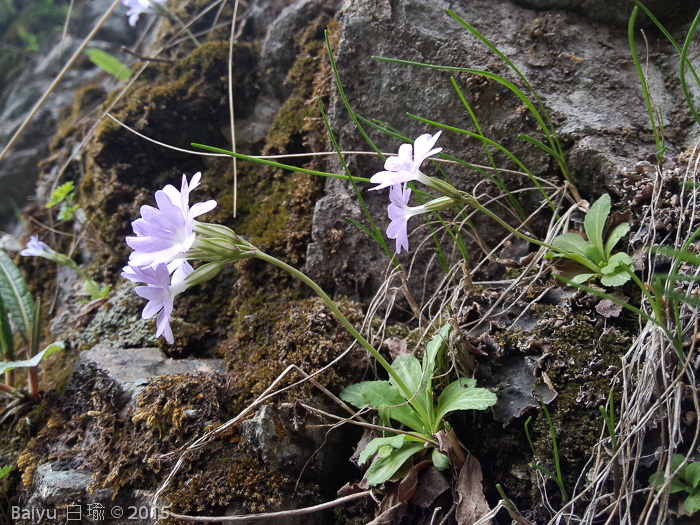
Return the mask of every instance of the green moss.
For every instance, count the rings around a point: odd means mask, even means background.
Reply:
[[[235,322],[233,335],[224,345],[226,359],[242,406],[266,389],[288,366],[294,364],[308,373],[321,369],[341,354],[352,342],[352,338],[320,299],[297,299],[293,291],[282,292],[275,300],[263,294],[253,296],[242,304]],[[359,380],[365,370],[349,369],[346,363],[353,363],[353,357],[348,358],[316,378],[321,384],[336,392],[349,383]],[[363,316],[358,305],[342,299],[338,304],[350,321],[359,326]],[[283,385],[300,378],[299,374],[293,373]],[[354,352],[355,360],[362,362],[361,351]],[[310,395],[308,389],[302,389],[302,395]],[[300,393],[294,392],[291,399]]]

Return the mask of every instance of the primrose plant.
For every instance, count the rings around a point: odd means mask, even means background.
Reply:
[[[678,469],[685,459],[682,454],[674,454],[672,458],[672,470],[677,472],[670,482],[670,494],[686,491],[687,495],[683,503],[684,510],[689,514],[693,514],[700,511],[700,463],[693,462],[685,464],[682,468]],[[650,485],[655,486],[659,491],[664,481],[664,474],[653,474],[649,480]]]
[[[75,192],[74,182],[70,181],[56,188],[53,192],[48,203],[46,204],[46,208],[49,209],[59,204],[61,204],[57,218],[61,221],[67,221],[72,219],[75,215],[79,208],[79,204],[74,204]]]
[[[614,227],[605,240],[604,235],[606,222],[610,213],[611,201],[609,194],[605,194],[592,205],[584,220],[584,230],[589,240],[585,240],[579,233],[565,233],[556,237],[552,242],[552,246],[559,251],[550,253],[548,257],[568,259],[586,268],[570,280],[575,284],[580,284],[597,277],[604,286],[620,286],[624,284],[630,279],[634,269],[631,259],[625,252],[612,253],[615,246],[630,231],[630,224],[626,222],[621,223]]]
[[[41,361],[53,353],[64,348],[64,344],[60,342],[53,343],[40,352],[39,347],[41,335],[41,316],[40,301],[35,301],[29,292],[27,285],[19,270],[8,255],[0,250],[0,347],[3,359],[0,363],[0,374],[5,374],[5,383],[0,385],[0,391],[18,397],[26,395],[34,399],[39,395],[38,374],[38,367]],[[20,389],[15,385],[15,369],[28,369],[28,392]],[[21,352],[17,352],[14,330],[19,334],[19,338],[25,343],[26,359],[16,359]]]
[[[200,222],[195,219],[218,205],[213,199],[190,206],[190,194],[199,184],[202,174],[196,173],[189,182],[184,174],[180,190],[169,184],[155,193],[156,207],[146,205],[141,208],[141,217],[131,224],[135,235],[127,238],[126,242],[133,250],[121,276],[140,285],[134,291],[148,302],[142,313],[144,320],[156,316],[156,336],[162,336],[172,345],[174,338],[171,323],[175,297],[189,288],[214,278],[224,265],[255,257],[279,267],[303,281],[319,295],[353,337],[372,355],[388,374],[390,380],[364,382],[347,388],[342,395],[347,401],[359,408],[369,407],[378,409],[387,423],[394,421],[405,425],[410,431],[374,440],[363,453],[364,461],[376,453],[378,457],[371,468],[371,482],[376,484],[388,479],[410,457],[429,446],[437,447],[434,435],[444,429],[444,417],[455,410],[488,408],[496,403],[496,396],[487,390],[475,388],[475,380],[461,379],[447,386],[436,401],[432,387],[436,358],[444,349],[449,330],[447,326],[428,344],[422,365],[414,356],[400,356],[392,365],[354,328],[324,291],[312,280],[296,269],[258,249],[225,226]],[[434,450],[433,459],[438,466],[445,467],[448,459]],[[189,261],[202,262],[195,270]]]
[[[415,356],[408,354],[398,356],[390,366],[401,377],[409,391],[405,392],[392,380],[366,381],[348,386],[340,394],[341,399],[360,409],[376,409],[384,425],[391,428],[392,422],[402,424],[409,431],[398,433],[388,430],[385,436],[375,438],[368,443],[359,455],[360,466],[375,456],[366,473],[367,483],[372,486],[378,485],[391,478],[412,456],[432,448],[431,458],[436,468],[443,469],[449,466],[449,458],[437,449],[436,435],[447,430],[448,438],[451,431],[445,421],[446,416],[457,410],[485,410],[496,403],[497,395],[484,388],[476,388],[476,380],[462,377],[446,386],[436,400],[432,383],[437,363],[445,351],[451,325],[446,323],[437,335],[428,343],[421,364]]]

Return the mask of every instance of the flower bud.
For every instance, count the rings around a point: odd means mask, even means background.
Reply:
[[[428,185],[443,195],[451,198],[458,202],[463,198],[460,192],[450,184],[443,180],[434,177],[430,177],[430,181]]]
[[[216,277],[224,265],[222,262],[209,262],[192,271],[183,281],[186,289],[196,285],[201,284]]]

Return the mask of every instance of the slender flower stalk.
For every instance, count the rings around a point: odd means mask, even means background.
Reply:
[[[406,399],[410,400],[411,404],[419,413],[423,417],[428,417],[423,408],[419,403],[414,403],[413,399],[416,393],[411,391],[399,375],[379,352],[357,331],[332,300],[318,284],[310,278],[295,268],[259,250],[255,252],[255,257],[274,265],[284,270],[305,283],[318,295],[331,310],[342,324],[348,331],[377,361],[385,370],[401,391]]]
[[[23,256],[35,256],[44,258],[52,261],[62,266],[66,266],[76,271],[83,281],[84,292],[94,299],[101,299],[106,297],[110,288],[109,286],[102,288],[81,269],[73,259],[52,249],[45,243],[39,240],[37,236],[31,236],[24,249],[19,254]]]

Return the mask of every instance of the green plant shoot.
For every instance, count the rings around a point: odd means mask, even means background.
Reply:
[[[339,394],[343,400],[359,409],[370,408],[378,410],[380,418],[389,427],[392,420],[403,425],[413,432],[406,434],[394,434],[373,439],[360,454],[359,463],[364,464],[374,455],[374,460],[367,471],[367,480],[370,486],[378,485],[391,478],[410,457],[430,446],[436,446],[432,436],[444,428],[444,418],[452,412],[459,410],[484,410],[496,404],[497,395],[484,388],[476,388],[476,380],[469,378],[461,378],[448,385],[436,399],[432,384],[436,362],[444,351],[451,326],[447,323],[427,345],[421,364],[412,354],[398,356],[390,366],[402,378],[412,395],[407,397],[393,381],[366,381],[349,386]],[[446,468],[449,463],[448,458],[434,448],[432,454],[433,463],[439,468]]]
[[[131,69],[115,57],[100,49],[92,48],[84,51],[84,52],[93,63],[101,69],[114,77],[121,82],[127,82],[130,78],[132,73]]]
[[[683,508],[688,514],[692,514],[700,510],[700,463],[691,462],[685,465],[678,471],[675,477],[671,479],[670,486],[670,494],[684,491],[688,494],[683,503]],[[649,484],[658,488],[664,483],[664,476],[662,472],[658,474],[653,474],[649,479]],[[672,470],[676,471],[683,461],[685,457],[681,454],[674,454],[672,458]]]
[[[552,242],[552,246],[561,251],[557,253],[550,252],[547,256],[551,258],[566,258],[584,267],[587,271],[582,271],[570,280],[575,284],[585,283],[593,278],[598,278],[604,286],[620,286],[626,283],[631,277],[630,273],[634,270],[630,257],[625,252],[612,253],[615,246],[630,230],[630,223],[621,223],[614,228],[604,240],[605,225],[610,213],[611,201],[609,194],[605,194],[592,205],[584,220],[584,228],[588,241],[577,233],[567,233],[557,236]]]
[[[46,208],[48,209],[60,203],[61,207],[57,216],[58,220],[63,221],[71,220],[79,208],[79,204],[73,204],[75,195],[73,182],[69,181],[55,189],[50,198],[49,203],[47,203]]]

